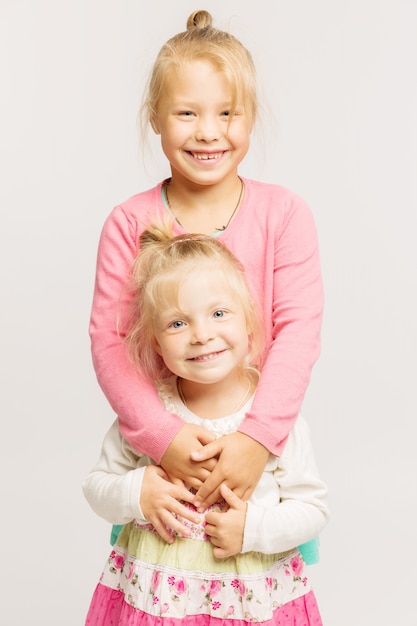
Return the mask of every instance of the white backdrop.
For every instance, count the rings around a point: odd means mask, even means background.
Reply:
[[[197,7],[210,9],[217,25],[230,30],[248,46],[257,62],[265,106],[264,126],[241,170],[243,175],[286,185],[307,199],[315,215],[320,239],[326,299],[322,352],[303,406],[313,432],[321,473],[329,484],[332,521],[322,536],[322,563],[310,569],[326,626],[417,626],[412,594],[415,590],[415,465],[416,307],[417,37],[417,2],[413,0],[309,0],[246,2],[240,0],[195,2],[111,0],[0,0],[1,216],[0,238],[2,305],[1,359],[2,363],[1,510],[2,547],[0,623],[6,626],[82,626],[89,601],[108,550],[109,526],[91,512],[81,493],[81,480],[96,459],[103,434],[114,417],[97,385],[91,363],[87,331],[98,239],[104,219],[115,204],[156,183],[168,170],[158,159],[142,164],[136,120],[144,78],[161,43],[184,27],[188,14]]]

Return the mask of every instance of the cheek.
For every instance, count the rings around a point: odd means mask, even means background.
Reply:
[[[169,360],[176,359],[181,351],[181,342],[177,338],[173,337],[165,338],[159,343],[155,339],[155,349],[160,356],[165,360]]]
[[[247,323],[243,322],[240,328],[239,333],[236,334],[237,342],[242,346],[242,350],[246,350],[249,349],[251,333],[251,331]]]
[[[250,135],[251,133],[247,125],[244,122],[240,127],[235,129],[234,137],[236,141],[236,144],[247,150],[249,149],[250,141]]]

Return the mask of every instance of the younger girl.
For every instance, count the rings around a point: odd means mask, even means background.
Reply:
[[[134,449],[150,456],[171,476],[182,480],[198,490],[196,503],[204,507],[218,501],[220,484],[224,482],[242,499],[249,497],[265,467],[269,453],[280,455],[300,409],[313,365],[319,353],[322,306],[322,285],[315,225],[309,208],[298,196],[280,186],[258,182],[239,176],[238,167],[248,150],[257,110],[256,79],[252,56],[235,37],[213,27],[210,13],[198,11],[189,17],[186,31],[175,36],[162,47],[154,65],[144,103],[145,118],[161,139],[161,146],[170,164],[171,176],[152,189],[139,193],[115,208],[105,222],[99,244],[95,289],[90,328],[93,359],[98,380],[119,419],[120,432]],[[137,254],[139,237],[150,214],[162,217],[171,214],[175,219],[175,234],[202,233],[217,238],[231,250],[244,266],[254,298],[261,305],[265,324],[267,355],[254,399],[236,431],[207,445],[214,438],[203,427],[186,423],[162,403],[154,387],[129,361],[123,339],[131,296],[127,287],[130,267]]]
[[[195,496],[180,481],[170,482],[166,472],[149,457],[140,455],[122,438],[116,421],[107,434],[98,464],[84,481],[84,492],[93,509],[111,523],[126,524],[111,553],[93,597],[86,622],[87,626],[212,626],[216,625],[241,626],[255,622],[270,626],[320,626],[321,620],[300,553],[295,546],[319,534],[327,520],[326,487],[317,474],[306,422],[299,416],[280,458],[270,455],[257,487],[248,502],[244,502],[223,483],[221,487],[222,502],[199,514],[194,506]],[[172,238],[154,227],[141,235],[142,249],[134,266],[133,311],[132,324],[127,336],[133,360],[147,378],[156,381],[159,394],[167,410],[186,423],[202,426],[218,437],[227,436],[236,430],[253,402],[262,350],[261,325],[239,261],[217,240],[206,236],[182,235]]]

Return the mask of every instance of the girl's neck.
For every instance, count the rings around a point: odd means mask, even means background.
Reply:
[[[165,185],[164,192],[168,207],[175,219],[186,232],[193,232],[210,235],[221,232],[227,228],[234,219],[240,208],[244,194],[244,183],[236,174],[218,183],[210,185],[193,185],[173,176]]]
[[[179,378],[177,380],[178,393],[185,406],[193,413],[204,419],[216,419],[230,415],[239,412],[253,394],[256,386],[250,376],[242,375],[235,381],[221,381],[217,383],[209,384],[201,384]]]

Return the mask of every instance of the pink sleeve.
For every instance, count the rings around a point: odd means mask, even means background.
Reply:
[[[250,276],[251,280],[263,285],[262,301],[267,298],[265,313],[266,324],[272,321],[270,338],[271,343],[250,412],[246,416],[239,430],[260,442],[275,455],[281,455],[288,435],[299,413],[310,378],[312,368],[320,353],[320,336],[323,306],[323,290],[316,228],[310,208],[298,196],[288,199],[289,206],[275,234],[274,251],[270,262],[264,262],[264,276]],[[268,302],[267,293],[271,294]]]
[[[139,374],[128,358],[122,332],[118,333],[118,318],[123,319],[123,315],[129,302],[128,277],[131,264],[137,253],[138,234],[136,221],[129,219],[121,207],[116,207],[104,224],[99,243],[94,294],[90,324],[90,332],[93,362],[99,384],[114,410],[118,414],[121,433],[134,449],[149,456],[159,463],[168,446],[183,424],[182,420],[165,410],[153,385]]]

